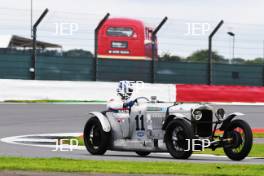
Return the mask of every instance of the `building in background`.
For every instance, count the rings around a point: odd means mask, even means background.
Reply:
[[[3,35],[5,36],[0,36],[0,52],[3,53],[29,53],[27,54],[31,53],[32,47],[32,42],[33,42],[31,38],[27,38],[16,35]],[[61,55],[62,51],[62,47],[61,45],[47,42],[40,41],[36,41],[36,46],[38,54],[39,53],[47,53],[45,54],[52,53],[57,53],[57,55]]]

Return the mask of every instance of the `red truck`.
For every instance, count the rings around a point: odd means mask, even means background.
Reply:
[[[150,60],[152,57],[152,34],[153,30],[151,27],[145,26],[143,22],[139,20],[132,19],[126,18],[111,18],[106,20],[102,27],[100,29],[98,33],[98,58],[102,58],[121,59],[147,60]],[[154,49],[154,54],[157,55],[157,38],[153,41],[155,42]]]

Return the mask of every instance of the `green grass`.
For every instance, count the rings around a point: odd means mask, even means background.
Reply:
[[[78,140],[78,144],[83,146],[84,144],[84,142],[83,137],[77,137],[76,139]]]
[[[80,146],[84,146],[84,141],[82,136],[78,137],[74,137],[70,139],[76,139],[78,142],[79,147]],[[66,140],[65,143],[66,144],[70,144],[70,140]]]
[[[264,138],[264,133],[258,132],[254,132],[253,130],[253,137],[256,138]],[[223,133],[217,133],[217,135],[221,135]]]
[[[251,151],[249,155],[249,156],[254,157],[264,157],[264,144],[253,144],[252,150]],[[219,148],[214,151],[210,150],[212,149],[207,149],[204,151],[199,152],[195,152],[193,153],[202,154],[208,154],[221,155],[225,155],[224,150],[223,152],[223,148]],[[80,145],[84,145],[83,137],[76,137],[78,138],[73,138],[78,140],[78,144]]]
[[[249,155],[249,156],[254,157],[264,157],[264,144],[253,144],[252,150],[251,151]],[[206,154],[222,155],[225,155],[223,149],[221,148],[216,149],[215,151],[213,151],[210,149],[206,149],[205,151],[199,152],[195,152],[193,153]]]
[[[253,137],[256,138],[264,138],[264,133],[253,133]]]
[[[0,170],[13,170],[34,171],[57,172],[75,172],[98,173],[112,173],[135,174],[167,174],[190,175],[217,176],[260,176],[264,175],[264,165],[227,164],[200,164],[196,163],[176,162],[143,162],[135,161],[137,162],[125,161],[106,161],[84,160],[63,159],[59,158],[52,158],[48,159],[38,158],[29,158],[7,157],[0,157]]]
[[[94,100],[89,101],[87,100],[54,100],[45,99],[41,100],[6,100],[3,102],[10,103],[103,103],[106,101]]]

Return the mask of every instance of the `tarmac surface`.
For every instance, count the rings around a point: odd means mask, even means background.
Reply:
[[[101,111],[105,109],[105,105],[99,104],[0,104],[0,138],[23,135],[51,133],[71,133],[82,132],[90,111]],[[78,159],[105,160],[116,160],[139,161],[144,161],[148,162],[153,161],[160,161],[183,162],[182,160],[176,160],[166,153],[162,153],[152,154],[147,157],[140,157],[132,152],[121,152],[109,151],[103,156],[92,156],[85,150],[76,150],[65,152],[59,151],[55,152],[50,148],[9,144],[0,141],[0,156],[12,156],[35,157],[60,157]],[[243,118],[250,124],[252,128],[260,128],[264,127],[264,118],[263,116],[264,110],[263,106],[232,105],[218,106],[216,107],[223,107],[227,113],[236,112],[241,112],[247,114],[241,118]],[[194,155],[184,162],[197,162],[201,163],[205,162],[237,164],[264,164],[264,158],[247,158],[243,161],[237,162],[229,160],[227,157],[221,156],[198,155]]]

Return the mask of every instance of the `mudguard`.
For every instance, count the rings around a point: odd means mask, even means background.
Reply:
[[[235,112],[230,114],[224,119],[224,120],[220,128],[218,128],[222,131],[224,131],[228,126],[232,120],[233,119],[238,116],[242,116],[246,114],[244,114],[239,112]]]
[[[162,130],[165,130],[168,125],[170,121],[176,118],[185,119],[186,117],[186,116],[180,113],[173,113],[169,115],[164,121],[162,128]]]
[[[89,114],[93,116],[97,117],[101,124],[104,131],[106,132],[110,132],[111,130],[111,126],[108,120],[102,113],[98,112],[90,112]]]

